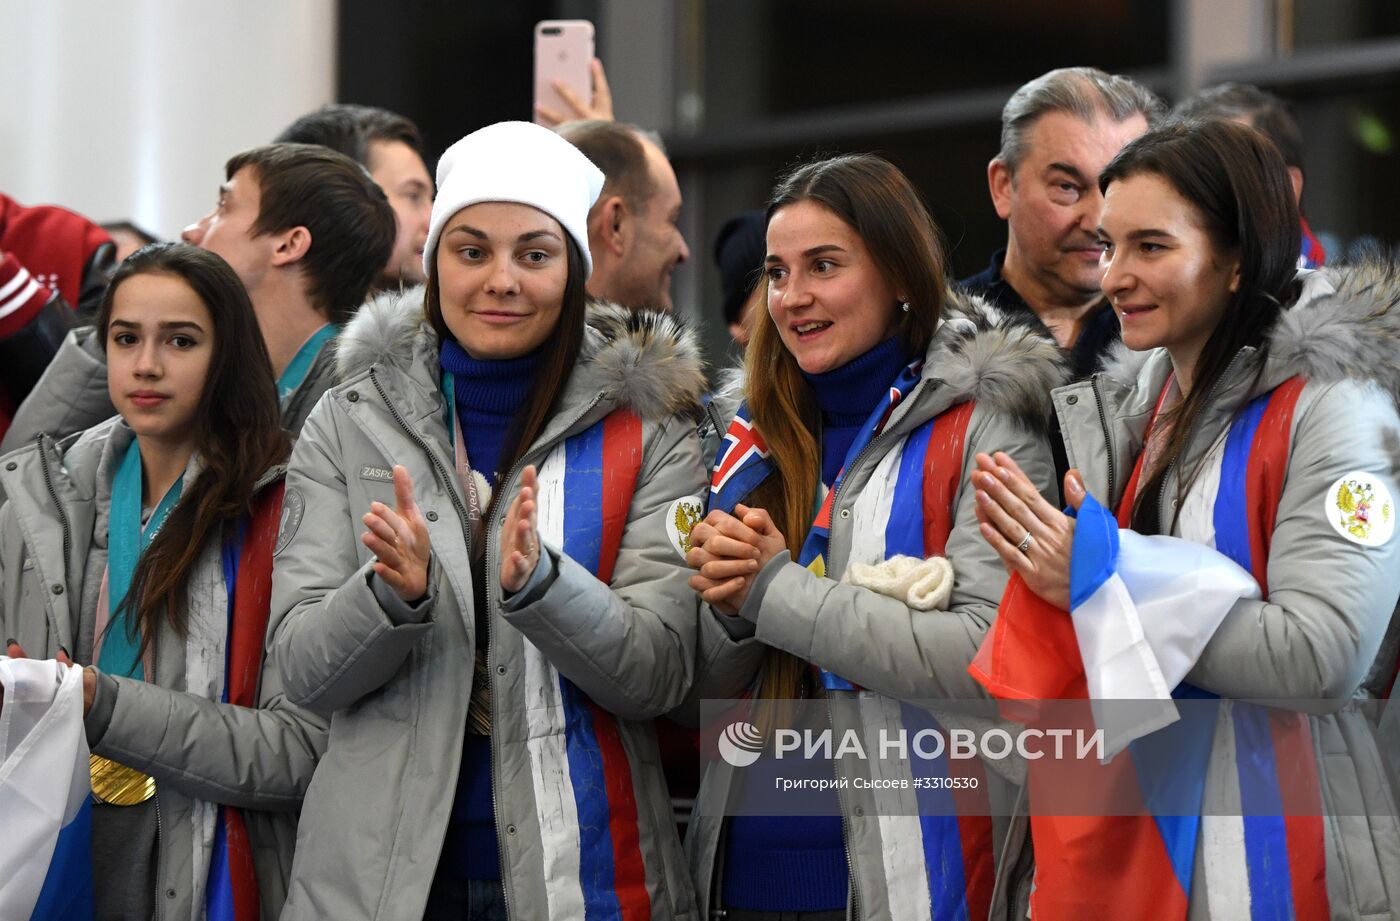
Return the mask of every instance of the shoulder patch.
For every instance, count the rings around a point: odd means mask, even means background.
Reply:
[[[683,560],[691,548],[689,536],[691,529],[704,518],[704,503],[700,496],[689,496],[675,500],[667,511],[666,526],[670,542]]]
[[[1363,546],[1378,547],[1389,541],[1395,530],[1396,511],[1393,499],[1387,486],[1375,475],[1362,471],[1353,471],[1338,479],[1329,489],[1324,498],[1324,513],[1332,527],[1344,538]]]
[[[273,555],[275,559],[291,541],[297,532],[304,517],[305,509],[305,499],[299,490],[289,487],[285,492],[282,505],[278,536]]]

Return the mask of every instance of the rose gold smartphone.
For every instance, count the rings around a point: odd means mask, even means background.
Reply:
[[[553,20],[538,22],[535,28],[535,78],[534,101],[566,117],[572,117],[572,110],[552,85],[555,80],[560,80],[586,102],[591,101],[592,91],[590,64],[594,56],[594,28],[591,22],[584,20]],[[536,113],[534,121],[541,121]]]

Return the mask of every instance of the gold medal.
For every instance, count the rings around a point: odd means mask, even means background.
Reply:
[[[121,806],[136,805],[147,801],[155,795],[156,785],[154,778],[105,757],[90,754],[90,779],[93,797],[97,803]]]

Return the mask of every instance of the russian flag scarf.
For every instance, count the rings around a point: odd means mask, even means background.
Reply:
[[[224,542],[222,557],[228,601],[228,632],[223,703],[249,708],[257,707],[257,691],[266,631],[270,612],[272,557],[279,529],[284,483],[280,482],[263,490],[255,499],[252,516],[241,521],[234,534]],[[218,811],[205,896],[207,921],[257,921],[260,915],[260,899],[249,836],[241,809],[220,805]]]
[[[632,768],[636,755],[616,716],[602,709],[559,672],[528,639],[524,639],[525,689],[531,771],[539,827],[549,917],[618,921],[647,921],[651,916]],[[607,585],[612,579],[642,459],[642,422],[633,412],[622,408],[552,450],[539,467],[538,527],[541,540],[556,546]]]

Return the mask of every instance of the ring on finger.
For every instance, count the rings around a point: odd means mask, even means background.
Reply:
[[[1026,553],[1033,543],[1034,539],[1030,531],[1028,530],[1020,542],[1016,545],[1016,549],[1022,553]]]

